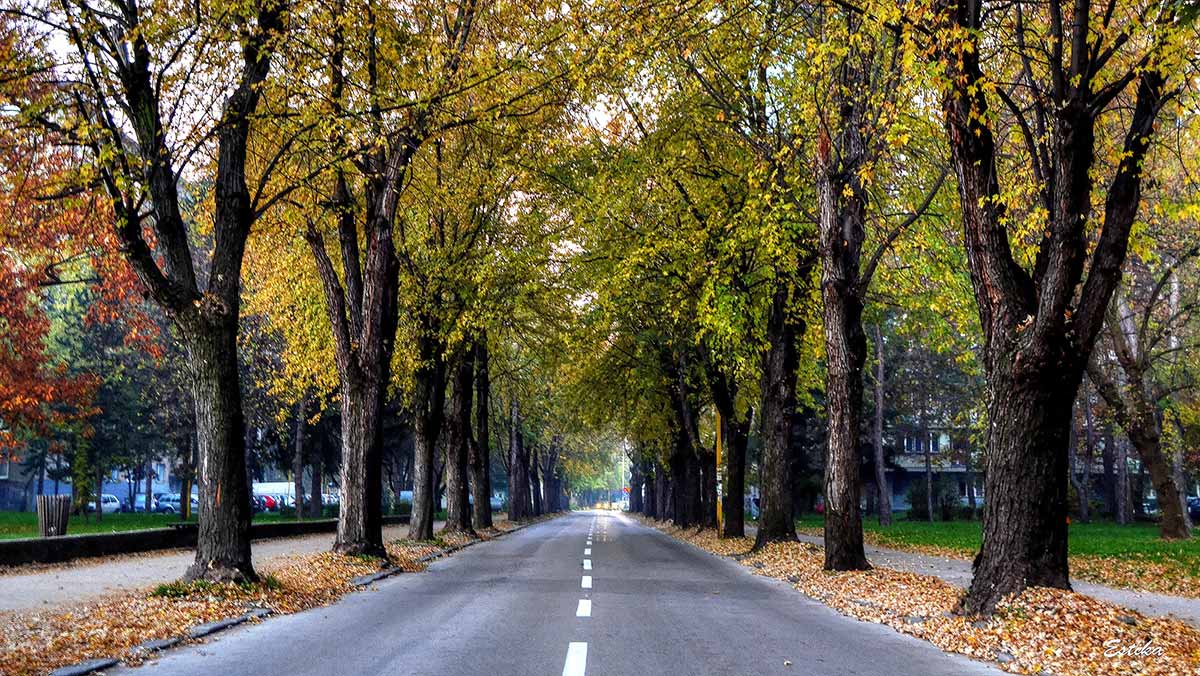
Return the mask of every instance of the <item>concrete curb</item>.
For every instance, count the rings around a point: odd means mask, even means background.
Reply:
[[[265,618],[273,614],[272,610],[264,608],[254,608],[241,615],[196,626],[189,631],[186,637],[175,637],[148,641],[133,647],[132,651],[147,654],[161,651],[177,646],[185,641],[207,637],[251,620]],[[88,660],[52,671],[49,676],[82,676],[120,665],[123,661],[114,657]],[[350,581],[351,586],[361,588],[404,571],[398,567],[390,567],[377,573],[359,577]],[[417,561],[423,563],[443,557],[471,546],[488,540],[477,539],[423,557]],[[490,540],[498,539],[523,529],[552,519],[525,523],[501,533]]]
[[[50,672],[50,676],[82,676],[100,670],[117,666],[120,662],[118,659],[96,659],[90,660],[74,665],[60,668]]]
[[[242,615],[196,626],[189,631],[187,638],[192,639],[202,638],[241,624],[253,619],[260,619],[271,615],[273,611],[263,608],[256,608]]]

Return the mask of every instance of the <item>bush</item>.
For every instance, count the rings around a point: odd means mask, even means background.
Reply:
[[[944,521],[949,521],[953,520],[960,508],[957,481],[944,473],[935,477],[933,483],[933,507],[938,518]],[[907,495],[910,505],[908,520],[929,521],[926,496],[926,484],[924,475],[917,475],[916,479],[908,486]]]

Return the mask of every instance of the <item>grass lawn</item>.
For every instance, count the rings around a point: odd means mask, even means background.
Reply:
[[[168,514],[117,513],[104,515],[100,522],[93,513],[86,518],[71,515],[68,525],[68,534],[109,533],[167,527],[181,522],[179,516]],[[0,540],[33,537],[38,537],[36,512],[0,512]],[[285,517],[277,513],[260,513],[254,515],[254,522],[259,523],[296,520],[291,516]]]
[[[1120,525],[1109,522],[1073,523],[1070,527],[1069,551],[1073,576],[1109,585],[1200,597],[1200,537],[1184,541],[1165,541],[1160,539],[1158,525],[1147,523]],[[880,527],[876,519],[870,517],[864,521],[865,540],[876,546],[916,551],[960,558],[972,558],[981,544],[981,524],[977,521],[928,522],[907,520],[898,514],[891,527]],[[807,515],[797,520],[797,529],[810,534],[820,535],[824,526],[821,515]]]
[[[1107,522],[1073,523],[1070,527],[1069,553],[1073,556],[1093,556],[1120,558],[1178,559],[1183,558],[1200,561],[1200,539],[1170,542],[1161,540],[1157,524],[1141,523],[1123,525]],[[890,527],[881,527],[876,519],[870,517],[864,521],[864,528],[869,537],[877,546],[900,548],[926,547],[950,550],[974,556],[981,544],[981,523],[977,521],[959,521],[943,522],[909,521],[899,514]],[[797,527],[810,532],[820,532],[824,526],[820,515],[806,515],[797,521]]]

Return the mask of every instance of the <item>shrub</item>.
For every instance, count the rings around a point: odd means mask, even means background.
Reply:
[[[936,516],[944,521],[953,520],[959,510],[959,498],[957,480],[945,474],[935,476],[933,483],[933,506]],[[926,484],[924,475],[917,475],[908,488],[907,495],[910,505],[908,520],[929,521],[926,496]]]

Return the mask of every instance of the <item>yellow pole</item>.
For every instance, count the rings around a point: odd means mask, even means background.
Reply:
[[[721,416],[719,412],[716,415],[716,436],[715,449],[717,472],[717,479],[716,486],[717,490],[716,503],[718,530],[718,538],[723,531],[723,486],[724,474],[722,440],[722,431]]]

